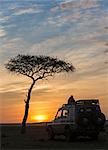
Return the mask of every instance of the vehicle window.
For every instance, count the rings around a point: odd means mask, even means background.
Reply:
[[[62,110],[59,110],[56,116],[56,118],[60,118],[62,115]]]
[[[63,110],[63,117],[68,117],[68,112],[69,114],[68,110]]]
[[[92,108],[86,108],[87,113],[88,112],[91,112],[92,110]]]

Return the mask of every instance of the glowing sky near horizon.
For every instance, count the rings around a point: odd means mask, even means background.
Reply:
[[[10,73],[5,69],[4,64],[11,58],[19,54],[44,55],[54,56],[72,63],[77,70],[73,73],[58,75],[53,78],[49,78],[49,80],[39,81],[36,85],[33,90],[32,96],[30,104],[30,110],[29,115],[28,122],[32,122],[32,116],[37,116],[42,115],[47,116],[48,120],[51,120],[54,116],[58,107],[67,101],[68,97],[72,94],[76,99],[91,98],[99,98],[102,110],[108,118],[108,1],[106,0],[34,0],[25,0],[21,1],[17,0],[0,0],[0,86],[0,111],[1,115],[0,122],[21,122],[23,116],[24,110],[24,100],[31,81],[27,78],[22,76],[18,76]]]

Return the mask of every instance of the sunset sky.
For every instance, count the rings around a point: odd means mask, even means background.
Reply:
[[[41,55],[45,55],[57,57],[66,61],[73,64],[76,69],[74,73],[56,75],[55,77],[40,81],[34,87],[30,104],[29,115],[28,122],[35,122],[37,118],[35,117],[45,116],[45,121],[49,121],[54,117],[57,110],[63,103],[66,103],[69,96],[73,95],[75,99],[92,98],[98,98],[100,101],[101,107],[108,120],[108,1],[106,0],[22,0],[0,0],[0,111],[1,115],[0,122],[5,123],[21,122],[23,117],[24,111],[24,100],[26,97],[26,93],[32,81],[26,77],[22,76],[18,76],[10,73],[5,69],[4,65],[9,59],[14,57],[19,54]]]

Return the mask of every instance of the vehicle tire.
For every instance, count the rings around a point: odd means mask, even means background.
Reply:
[[[77,119],[77,123],[80,127],[84,127],[88,126],[89,122],[88,116],[84,113],[80,114],[79,114]]]
[[[50,140],[54,140],[54,135],[55,137],[52,127],[48,127],[47,129],[48,135],[48,139]]]
[[[71,131],[69,127],[67,128],[66,128],[64,133],[66,141],[69,142],[71,141]]]
[[[90,135],[91,139],[94,140],[98,140],[98,137],[99,133],[93,133],[95,134]]]
[[[100,115],[101,121],[102,119],[101,125],[104,126],[106,119],[104,114],[102,112]]]
[[[97,117],[94,122],[94,125],[97,127],[95,128],[99,130],[99,131],[103,130],[105,122],[106,119],[104,114],[102,113],[100,113]]]

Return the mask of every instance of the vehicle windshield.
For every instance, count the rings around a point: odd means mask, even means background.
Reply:
[[[57,112],[56,117],[55,115],[55,119],[60,118],[62,115],[62,109],[60,108]]]

